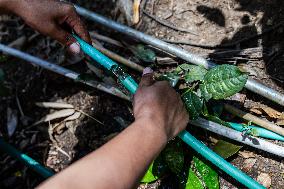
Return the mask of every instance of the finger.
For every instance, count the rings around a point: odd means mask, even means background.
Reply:
[[[139,87],[143,87],[152,85],[155,81],[154,82],[154,77],[153,70],[150,68],[148,67],[143,70],[143,74],[141,80],[139,84]]]
[[[83,22],[80,18],[80,17],[76,12],[74,7],[69,13],[69,14],[65,21],[75,32],[78,35],[85,41],[91,44],[91,38],[89,33],[87,29],[86,28],[85,24]]]
[[[62,44],[68,47],[68,48],[72,53],[79,54],[80,52],[80,45],[77,43],[75,38],[68,32],[63,29],[59,26],[54,25],[52,30],[51,31],[50,36],[57,40]]]

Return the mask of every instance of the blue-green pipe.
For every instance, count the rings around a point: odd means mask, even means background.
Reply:
[[[229,163],[220,156],[214,152],[205,145],[199,141],[187,131],[183,131],[178,135],[182,140],[196,151],[201,155],[212,163],[244,185],[248,188],[253,189],[264,189],[265,187],[260,184],[250,177]],[[93,47],[76,36],[76,40],[77,39],[83,51],[92,58],[106,68],[110,70],[112,69],[110,65],[118,65]],[[138,87],[138,85],[129,75],[123,80],[120,79],[122,84],[133,94],[135,93]],[[116,76],[120,77],[119,75]]]
[[[27,166],[35,171],[41,175],[45,178],[48,178],[54,175],[54,173],[48,169],[44,167],[39,163],[27,155],[23,153],[22,153],[13,147],[9,144],[5,142],[1,137],[0,139],[0,149],[16,159],[21,161],[22,162]]]
[[[81,50],[84,52],[94,60],[108,70],[113,72],[119,79],[121,83],[125,86],[127,90],[134,94],[138,86],[136,82],[127,74],[123,72],[123,71],[118,65],[118,64],[103,54],[80,38],[78,36],[74,35],[73,35],[80,45],[81,46]]]
[[[278,134],[263,128],[255,126],[247,126],[243,124],[241,124],[229,122],[230,126],[234,129],[241,132],[246,132],[248,134],[265,138],[277,140],[282,141],[284,141],[284,137]]]

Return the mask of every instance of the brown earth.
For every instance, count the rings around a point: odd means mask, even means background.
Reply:
[[[121,131],[127,125],[133,121],[131,109],[131,104],[112,96],[41,69],[14,58],[10,58],[0,62],[0,68],[3,68],[7,76],[5,83],[10,89],[11,93],[10,97],[0,98],[0,133],[8,142],[50,168],[57,172],[66,167],[76,160],[101,146]],[[250,73],[255,79],[276,90],[284,93],[284,53],[284,27],[269,30],[281,22],[284,22],[283,1],[279,0],[254,0],[250,1],[240,0],[223,1],[213,0],[179,0],[175,1],[167,0],[146,1],[145,10],[157,17],[173,25],[191,30],[199,35],[194,35],[173,30],[160,24],[143,14],[141,23],[136,28],[158,38],[192,43],[189,45],[180,45],[182,48],[209,58],[218,63],[227,63],[239,65]],[[252,152],[251,157],[244,157],[238,154],[230,158],[229,161],[255,179],[263,173],[267,173],[271,179],[271,188],[284,188],[284,160],[277,157],[245,146],[240,152]],[[77,71],[83,73],[88,70],[83,61],[78,61],[66,53],[63,48],[52,40],[43,36],[39,36],[25,44],[22,50]],[[2,153],[0,157],[0,188],[33,188],[44,180],[32,171],[13,159]],[[89,115],[101,121],[104,125],[100,124],[90,117],[83,115],[77,120],[65,122],[50,133],[47,131],[50,126],[46,123],[33,127],[28,127],[33,123],[51,111],[37,107],[34,103],[42,101],[61,101],[69,103]],[[18,18],[14,17],[0,16],[0,42],[7,44],[22,36],[29,37],[35,33]],[[8,107],[17,112],[20,119],[19,106],[17,102],[17,97],[24,114],[31,119],[27,125],[19,121],[16,131],[12,137],[8,138],[6,127]],[[118,17],[113,10],[116,5],[106,0],[96,0],[94,1],[79,1],[86,7],[106,16],[114,19]],[[244,89],[245,101],[239,104],[248,110],[256,103],[267,105],[283,113],[283,108]],[[124,40],[123,36],[87,21],[88,28],[109,36],[118,40]],[[221,173],[220,182],[222,188],[243,188],[232,179]],[[170,183],[171,177],[168,182],[157,182],[140,188],[171,188],[175,188]],[[163,65],[157,64],[153,66],[156,70],[168,70],[177,65]],[[130,52],[118,50],[113,46],[106,44],[107,47],[131,58]],[[262,117],[275,122],[275,120],[263,114]],[[56,120],[50,124],[55,125],[60,122]],[[273,142],[283,146],[283,142]],[[242,50],[237,53],[230,53],[236,50]],[[265,33],[264,35],[256,37],[259,33]],[[219,52],[230,51],[224,55]],[[139,77],[138,73],[132,72],[135,76]],[[244,41],[239,41],[248,38],[252,38]],[[184,62],[178,59],[177,63]]]

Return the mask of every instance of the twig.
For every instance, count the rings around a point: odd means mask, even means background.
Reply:
[[[258,118],[258,117],[251,114],[243,111],[239,109],[235,108],[235,107],[228,104],[224,104],[224,106],[225,110],[226,110],[232,114],[244,119],[252,122],[262,127],[272,131],[283,136],[284,136],[284,128],[278,126],[268,121]]]
[[[123,47],[122,43],[121,43],[118,41],[106,36],[99,34],[95,32],[90,32],[90,35],[91,37],[101,41],[109,43],[119,47]]]
[[[186,45],[203,48],[209,49],[222,48],[227,48],[236,46],[244,42],[257,38],[274,30],[283,25],[284,22],[281,22],[275,25],[270,28],[265,30],[261,33],[259,34],[254,34],[239,40],[229,43],[223,44],[209,45],[205,45],[196,43],[189,41],[180,41],[176,40],[162,39],[163,41],[174,44]]]
[[[102,122],[90,115],[86,113],[79,109],[74,108],[76,109],[75,110],[90,118],[94,120],[102,125],[104,125]]]
[[[60,152],[67,157],[68,157],[69,162],[71,159],[72,159],[70,155],[65,151],[57,145],[55,145],[55,148]]]
[[[118,55],[115,53],[101,46],[96,44],[97,43],[93,43],[92,45],[101,52],[112,59],[129,67],[139,72],[143,72],[143,67],[119,55]]]
[[[198,34],[190,30],[182,28],[177,27],[170,24],[153,15],[149,13],[145,10],[143,10],[143,13],[147,16],[154,20],[162,25],[163,25],[177,31],[189,33],[194,35],[198,36]]]

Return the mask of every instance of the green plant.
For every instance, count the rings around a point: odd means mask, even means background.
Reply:
[[[196,119],[200,116],[202,116],[209,120],[219,123],[225,126],[230,126],[227,122],[223,121],[220,117],[223,107],[217,104],[209,106],[206,104],[229,97],[243,89],[249,75],[240,71],[236,66],[230,65],[220,65],[213,68],[208,71],[200,66],[182,64],[173,71],[162,75],[160,79],[165,79],[169,81],[172,86],[180,84],[179,88],[183,88],[180,92],[185,105],[191,119]],[[187,148],[183,148],[182,144],[178,138],[169,143],[156,160],[152,164],[143,178],[142,182],[152,182],[160,178],[161,176],[171,172],[176,175],[180,183],[180,188],[191,189],[202,189],[204,188],[215,189],[219,188],[218,175],[210,165],[193,155]],[[220,140],[214,147],[215,152],[226,158],[227,158],[236,153],[241,147],[226,141]],[[165,168],[163,172],[155,172],[157,164]],[[210,107],[209,111],[207,107]]]

